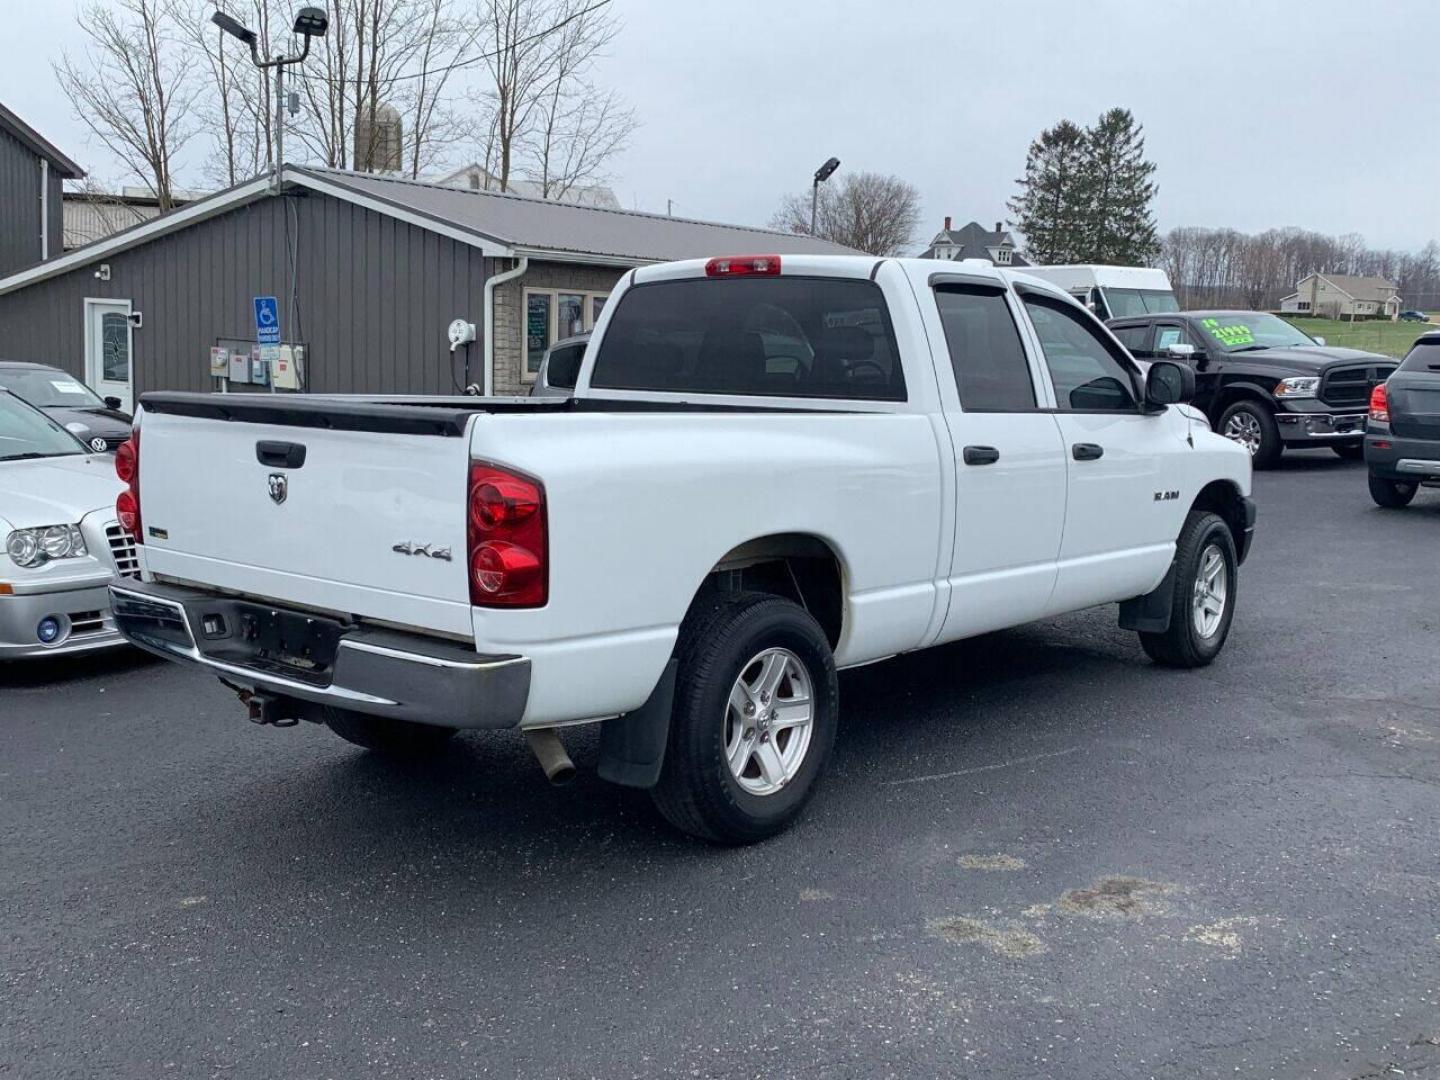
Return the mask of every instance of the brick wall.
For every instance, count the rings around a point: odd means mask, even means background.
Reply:
[[[579,292],[609,292],[627,269],[532,261],[525,274],[517,280],[498,286],[495,291],[494,393],[501,395],[528,393],[528,386],[523,379],[524,318],[523,289],[530,288],[572,290]],[[506,263],[499,263],[499,272],[506,268]]]

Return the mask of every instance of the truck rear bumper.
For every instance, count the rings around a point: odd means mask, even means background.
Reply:
[[[117,628],[132,644],[166,658],[207,669],[231,684],[279,698],[351,710],[367,714],[455,728],[510,728],[519,725],[529,696],[530,660],[517,656],[481,656],[460,645],[428,637],[343,624],[314,614],[171,585],[133,581],[110,586],[111,607]],[[321,662],[306,670],[292,653],[310,654],[312,643]],[[259,613],[272,621],[250,635],[246,623]],[[282,637],[288,633],[297,639],[287,644]]]

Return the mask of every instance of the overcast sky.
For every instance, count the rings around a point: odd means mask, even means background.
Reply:
[[[613,186],[625,206],[663,212],[671,198],[677,215],[763,225],[786,190],[806,190],[815,167],[834,154],[845,169],[896,173],[920,189],[924,211],[920,240],[928,239],[945,215],[990,224],[1003,217],[1031,139],[1062,117],[1086,123],[1111,105],[1130,107],[1145,127],[1148,154],[1157,164],[1159,226],[1231,226],[1248,231],[1292,224],[1329,233],[1359,232],[1371,245],[1414,249],[1440,234],[1440,64],[1440,0],[1086,0],[615,0],[624,27],[602,67],[601,79],[629,96],[643,125],[613,168]],[[71,0],[2,0],[8,25],[0,49],[0,99],[82,164],[110,180],[116,167],[73,117],[51,74],[48,60],[79,45]]]

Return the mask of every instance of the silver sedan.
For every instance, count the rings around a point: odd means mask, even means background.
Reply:
[[[113,455],[94,454],[63,426],[6,391],[0,390],[0,589],[0,661],[87,651],[123,644],[110,615],[107,589],[116,575],[137,576],[134,542],[116,523],[115,499],[125,485],[115,476]]]

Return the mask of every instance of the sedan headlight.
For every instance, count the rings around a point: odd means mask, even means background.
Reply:
[[[1283,379],[1274,387],[1274,396],[1293,399],[1308,398],[1315,398],[1320,381],[1319,377],[1293,377]]]
[[[89,553],[79,525],[54,525],[50,526],[14,530],[7,537],[6,550],[11,560],[21,567],[30,568],[38,566],[48,561],[84,556]]]

